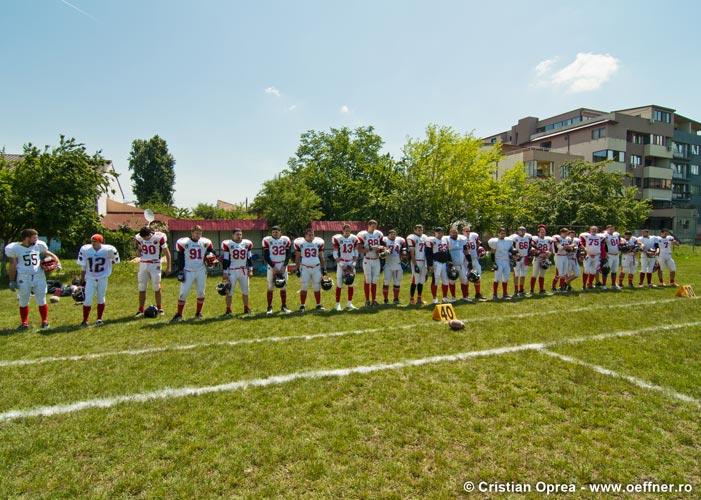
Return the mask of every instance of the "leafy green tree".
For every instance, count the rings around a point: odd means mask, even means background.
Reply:
[[[166,141],[157,135],[147,140],[137,139],[133,141],[129,161],[129,170],[131,170],[132,189],[140,206],[150,202],[168,205],[173,205],[175,174],[174,170],[175,160],[169,151]]]
[[[309,225],[311,221],[320,219],[323,214],[320,208],[320,197],[305,184],[288,174],[282,174],[273,179],[266,181],[261,190],[257,195],[251,207],[251,211],[265,218],[270,225],[281,225],[288,234],[295,235],[301,235],[305,227]]]

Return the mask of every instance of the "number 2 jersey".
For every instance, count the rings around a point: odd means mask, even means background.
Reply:
[[[98,279],[105,278],[111,275],[112,269],[112,265],[120,262],[120,258],[117,249],[111,245],[103,244],[97,250],[90,244],[86,244],[80,248],[77,262],[85,272],[85,279]]]
[[[189,237],[184,237],[177,240],[176,247],[177,251],[184,256],[184,270],[193,272],[195,271],[199,271],[205,268],[204,257],[209,252],[213,252],[212,242],[208,238],[200,237],[196,242]]]
[[[43,272],[42,268],[40,267],[42,256],[46,254],[48,248],[45,242],[39,240],[34,244],[26,247],[19,242],[9,243],[5,248],[5,253],[8,257],[17,259],[17,274],[34,275]]]
[[[167,239],[166,235],[160,232],[154,232],[147,240],[138,234],[135,237],[139,250],[140,263],[160,263],[162,249],[167,248]]]

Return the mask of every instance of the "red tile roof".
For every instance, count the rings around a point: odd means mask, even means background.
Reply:
[[[129,213],[108,213],[102,217],[101,222],[103,227],[110,230],[117,230],[121,227],[126,226],[134,230],[138,230],[146,224],[143,213],[127,214]],[[171,218],[165,215],[159,214],[155,214],[155,221],[159,221],[169,225]]]
[[[168,222],[168,227],[170,231],[190,231],[193,225],[198,225],[202,227],[203,231],[230,231],[235,228],[239,228],[245,231],[257,230],[262,232],[268,228],[267,220],[263,219],[231,220],[205,220],[183,219],[170,219]]]
[[[357,232],[367,228],[367,223],[363,221],[313,221],[311,226],[314,231],[327,232],[336,232],[341,233],[343,229],[343,225],[347,223],[351,226],[351,232]]]

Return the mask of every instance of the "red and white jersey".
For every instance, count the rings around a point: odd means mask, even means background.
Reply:
[[[660,251],[659,255],[663,257],[667,257],[671,256],[673,243],[675,241],[673,236],[669,235],[665,237],[658,236],[658,243]]]
[[[559,235],[552,236],[553,248],[556,255],[563,256],[569,255],[572,252],[565,249],[573,244],[573,240],[568,236],[563,237]]]
[[[619,246],[621,242],[621,238],[619,232],[615,232],[611,234],[603,233],[604,239],[606,246],[606,253],[613,255],[619,255]]]
[[[378,259],[378,254],[376,250],[371,250],[372,247],[380,246],[382,241],[383,235],[382,231],[376,230],[371,233],[366,230],[359,232],[357,236],[359,241],[359,244],[369,250],[365,253],[365,257],[371,259]]]
[[[538,235],[534,235],[531,240],[536,249],[538,254],[547,253],[552,253],[553,249],[553,239],[549,236],[541,237]]]
[[[514,247],[514,241],[509,237],[503,239],[491,238],[488,242],[489,247],[495,252],[495,259],[503,261],[505,260],[509,260],[511,256],[511,251]]]
[[[434,237],[436,236],[432,236],[427,238],[427,247],[432,254],[435,255],[442,252],[448,252],[448,247],[447,236],[443,236],[442,238]]]
[[[428,237],[424,234],[420,235],[412,234],[407,236],[406,240],[409,251],[414,250],[415,262],[421,262],[425,261],[425,249],[426,251]]]
[[[581,245],[585,248],[586,254],[591,256],[598,255],[602,254],[602,246],[605,241],[605,236],[602,234],[592,234],[587,232],[580,234],[580,239]]]
[[[467,244],[468,250],[472,258],[478,258],[478,248],[481,244],[478,233],[474,232],[470,232],[464,235],[467,237]]]
[[[232,240],[226,240],[221,243],[221,254],[222,260],[229,260],[230,262],[229,269],[237,269],[246,268],[248,259],[250,258],[253,245],[251,241],[243,238],[239,243]]]
[[[467,239],[465,236],[458,234],[456,239],[454,239],[449,236],[445,237],[448,245],[448,250],[450,254],[452,262],[457,265],[462,265],[465,259],[465,249],[468,243]]]
[[[201,237],[196,241],[194,241],[189,237],[183,237],[178,240],[176,244],[177,251],[183,253],[185,261],[184,266],[184,270],[189,271],[199,271],[205,267],[204,258],[209,249],[213,251],[212,241],[207,238]]]
[[[16,269],[18,274],[31,275],[37,274],[43,272],[41,265],[42,258],[48,250],[46,243],[38,239],[35,244],[29,246],[25,246],[20,242],[9,243],[5,248],[5,253],[7,257],[17,259]]]
[[[515,247],[518,251],[520,256],[524,257],[528,255],[531,244],[532,237],[529,233],[525,233],[522,237],[517,234],[514,234],[510,237],[514,242]]]
[[[160,262],[161,254],[162,249],[167,248],[167,239],[166,235],[160,232],[154,232],[148,239],[144,239],[141,235],[137,234],[135,237],[138,247],[140,262],[145,263],[155,263]]]
[[[320,260],[319,256],[323,253],[325,243],[323,239],[315,236],[312,241],[307,241],[305,238],[301,237],[294,240],[294,246],[295,250],[301,257],[301,265],[309,267],[315,267],[320,264]]]
[[[264,250],[269,250],[270,258],[274,264],[281,264],[285,262],[287,253],[292,248],[292,243],[289,237],[282,235],[280,238],[276,239],[271,236],[267,236],[263,239],[262,244]]]
[[[385,260],[386,264],[399,264],[401,261],[401,257],[402,253],[406,248],[406,242],[404,238],[397,236],[393,240],[388,237],[383,237],[382,241],[382,245],[386,247],[386,248],[389,253]]]
[[[657,237],[652,235],[647,237],[642,236],[638,238],[638,243],[642,245],[642,252],[646,252],[650,250],[654,250],[656,245],[660,246]]]
[[[581,247],[581,241],[579,238],[575,237],[570,237],[568,236],[571,242],[573,249],[571,253],[569,253],[569,258],[572,259],[577,259],[578,255],[578,252]]]
[[[112,271],[112,265],[121,261],[117,250],[113,245],[102,244],[97,251],[91,244],[86,244],[81,247],[78,257],[77,262],[85,272],[86,279],[98,279],[110,276]]]
[[[335,260],[348,263],[356,261],[358,256],[357,247],[359,241],[357,235],[350,234],[347,238],[342,234],[337,234],[332,237],[333,256]]]

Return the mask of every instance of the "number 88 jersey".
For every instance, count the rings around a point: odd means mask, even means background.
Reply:
[[[117,249],[111,245],[102,244],[97,251],[91,244],[87,244],[80,248],[77,262],[85,272],[86,279],[98,279],[110,276],[112,271],[112,264],[121,262]]]

